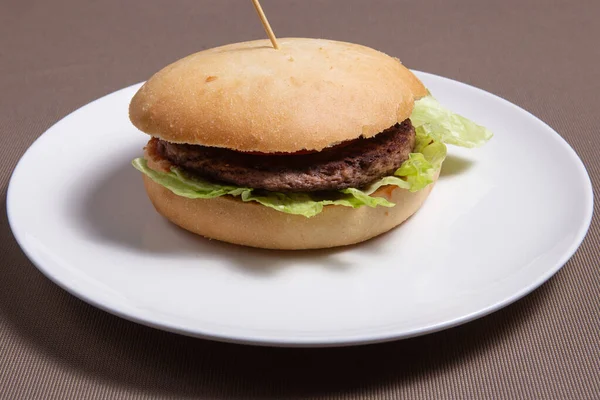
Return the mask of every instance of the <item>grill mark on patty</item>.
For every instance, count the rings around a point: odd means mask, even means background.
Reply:
[[[252,188],[283,192],[307,192],[337,190],[353,187],[363,188],[384,176],[390,175],[407,159],[415,144],[415,131],[409,119],[399,123],[368,139],[360,138],[314,153],[302,153],[282,155],[279,153],[274,155],[238,152],[228,149],[195,145],[170,143],[159,139],[152,139],[148,146],[152,152],[188,173],[207,179]]]

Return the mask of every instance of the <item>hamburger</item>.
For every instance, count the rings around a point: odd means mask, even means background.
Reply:
[[[321,39],[287,38],[278,40],[281,49],[273,49],[267,40],[231,44],[198,52],[173,63],[155,74],[136,93],[129,106],[130,119],[134,126],[151,136],[142,157],[134,160],[132,165],[142,172],[146,191],[157,212],[182,228],[205,237],[242,245],[272,249],[313,249],[349,245],[367,240],[398,226],[419,209],[433,188],[446,155],[446,143],[468,147],[480,146],[493,136],[488,130],[442,107],[417,77],[396,58],[361,45]]]

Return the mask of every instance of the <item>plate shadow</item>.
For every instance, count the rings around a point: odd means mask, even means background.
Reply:
[[[0,288],[0,317],[27,345],[28,351],[44,358],[44,362],[66,365],[91,379],[99,379],[144,393],[174,397],[241,398],[279,399],[288,396],[321,396],[346,394],[350,396],[373,387],[385,387],[391,385],[407,386],[429,377],[432,372],[452,367],[472,358],[484,357],[497,346],[522,334],[528,320],[543,312],[542,305],[562,290],[555,277],[524,299],[484,318],[445,331],[410,339],[380,344],[353,347],[313,349],[268,348],[212,342],[165,332],[130,322],[97,309],[67,293],[42,275],[20,251],[9,251],[4,255]],[[6,211],[0,215],[0,240],[18,247],[8,227]],[[5,187],[0,207],[6,210]]]

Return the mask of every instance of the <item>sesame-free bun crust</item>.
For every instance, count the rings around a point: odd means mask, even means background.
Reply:
[[[391,208],[381,207],[372,208],[364,206],[356,209],[342,206],[325,206],[321,213],[311,218],[283,213],[253,202],[244,202],[231,196],[226,196],[209,199],[190,199],[179,196],[144,175],[145,188],[151,201],[158,212],[172,222],[189,231],[205,237],[231,243],[261,248],[295,250],[337,247],[362,242],[388,231],[402,223],[419,209],[433,188],[433,184],[422,190],[414,193],[394,186],[385,186],[375,192],[374,196],[385,197],[397,205]]]
[[[149,79],[132,99],[129,110],[131,120],[136,127],[149,134],[170,142],[222,147],[243,151],[276,152],[293,152],[301,150],[320,150],[338,143],[360,137],[370,137],[409,117],[413,110],[414,100],[426,95],[427,91],[418,78],[395,58],[365,46],[321,39],[283,38],[277,40],[281,48],[276,51],[267,39],[233,44],[202,51],[184,58],[164,68]]]

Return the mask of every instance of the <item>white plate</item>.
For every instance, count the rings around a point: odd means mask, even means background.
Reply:
[[[481,149],[469,150],[451,147],[438,184],[421,210],[404,225],[383,236],[354,247],[312,252],[261,251],[202,239],[171,225],[155,212],[145,194],[140,174],[129,163],[140,154],[147,139],[128,122],[128,102],[140,85],[124,89],[90,103],[57,123],[38,139],[23,156],[12,177],[6,203],[12,231],[27,255],[46,276],[78,297],[109,312],[140,323],[193,336],[245,343],[288,346],[346,345],[411,337],[451,327],[490,313],[522,297],[551,277],[572,255],[584,237],[591,221],[593,200],[590,180],[578,156],[556,132],[532,115],[505,100],[462,83],[424,73],[418,74],[440,102],[490,128],[496,136]]]

